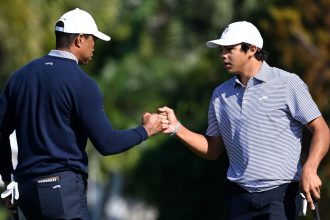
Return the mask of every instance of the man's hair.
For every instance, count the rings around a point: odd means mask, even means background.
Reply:
[[[55,31],[56,41],[56,48],[69,48],[73,43],[75,39],[79,34],[73,33],[66,33],[58,31]],[[56,24],[56,26],[60,27],[64,27],[64,23],[62,21],[58,21]],[[85,34],[83,35],[86,39],[92,35],[89,34]]]
[[[257,51],[254,56],[257,60],[261,61],[265,61],[268,57],[268,55],[267,51],[258,48]],[[244,43],[245,42],[241,43],[241,50],[246,53],[249,49],[250,49],[251,45],[252,44]]]
[[[74,41],[74,40],[78,34],[74,34],[66,33],[58,31],[55,31],[56,41],[56,48],[69,48],[70,46]],[[62,21],[58,21],[56,24],[57,27],[64,27],[64,23]]]

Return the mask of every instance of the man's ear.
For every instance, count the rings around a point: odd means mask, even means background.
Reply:
[[[251,45],[248,51],[248,53],[251,55],[248,57],[253,57],[254,55],[258,50],[258,49],[255,45]]]
[[[78,35],[77,36],[74,40],[74,45],[79,48],[82,46],[84,36],[83,38],[83,34],[80,34]]]
[[[255,54],[258,50],[258,49],[255,45],[251,45],[249,50]]]

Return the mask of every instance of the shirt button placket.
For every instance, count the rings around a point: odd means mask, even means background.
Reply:
[[[248,88],[245,88],[245,91],[243,92],[242,101],[242,115],[246,114],[245,113],[246,106],[248,102],[247,96],[248,90]]]

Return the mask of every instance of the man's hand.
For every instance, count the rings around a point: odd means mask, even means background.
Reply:
[[[165,115],[167,116],[167,120],[165,124],[164,122],[162,126],[163,127],[163,131],[162,132],[166,134],[173,133],[175,130],[175,128],[179,122],[176,117],[175,113],[174,113],[173,109],[170,108],[166,106],[163,107],[158,109],[158,110],[161,115]]]
[[[300,181],[300,188],[301,192],[305,195],[307,201],[312,210],[314,210],[315,209],[314,202],[321,198],[321,189],[322,183],[318,175],[317,176],[317,171],[308,167],[304,167]]]
[[[154,135],[160,132],[163,128],[163,124],[167,124],[168,121],[166,115],[162,114],[158,114],[154,113],[152,114],[148,112],[147,112],[145,113],[144,113],[142,121],[143,126],[146,130],[148,134],[149,137]]]

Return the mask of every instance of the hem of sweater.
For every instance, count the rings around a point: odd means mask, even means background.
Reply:
[[[15,181],[19,182],[23,182],[29,180],[41,177],[55,174],[56,173],[62,172],[69,171],[82,175],[84,178],[88,179],[88,173],[86,173],[83,171],[78,169],[66,167],[62,167],[64,168],[54,169],[56,170],[51,170],[48,172],[32,173],[25,175],[20,176],[16,176],[14,177]]]

